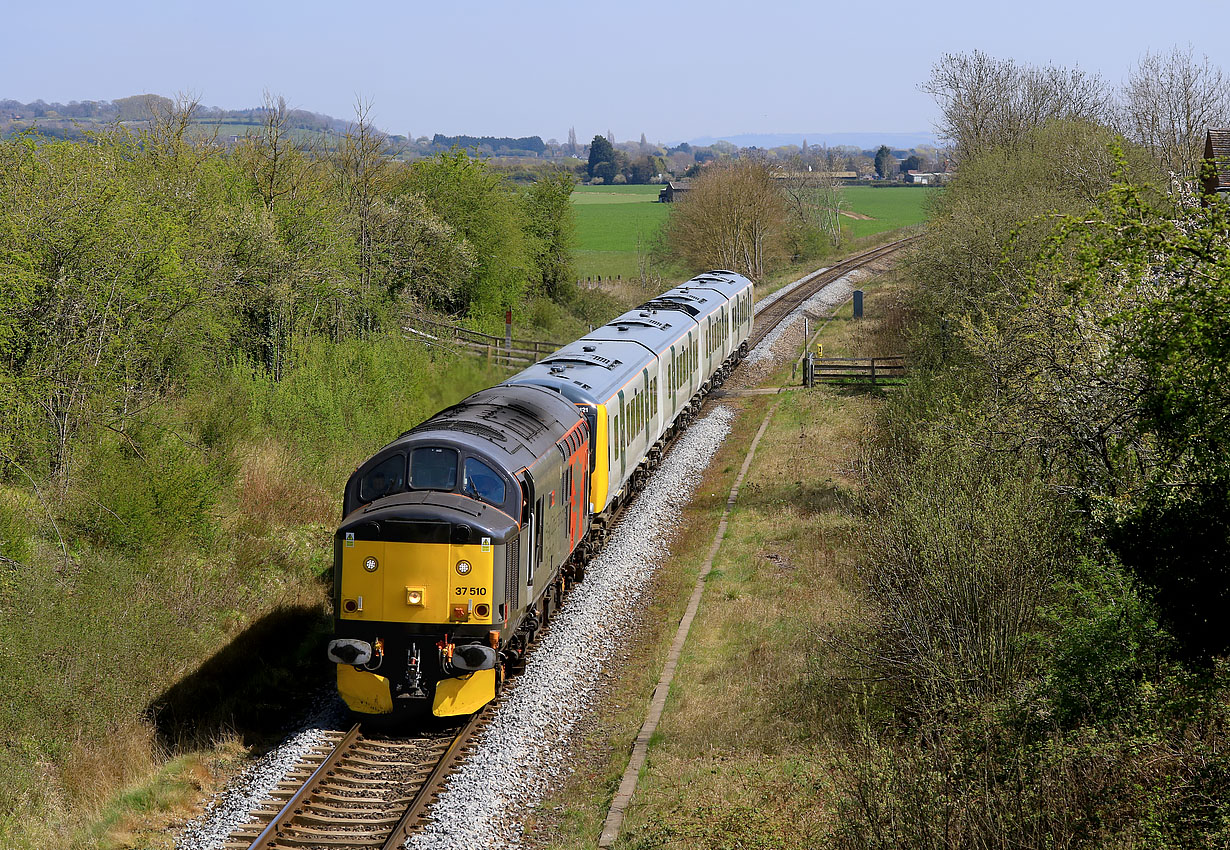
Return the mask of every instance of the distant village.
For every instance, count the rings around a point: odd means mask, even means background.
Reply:
[[[805,171],[845,183],[861,182],[936,185],[948,179],[949,165],[937,147],[865,149],[849,145],[828,146],[803,143],[769,148],[741,147],[723,140],[706,145],[650,143],[643,133],[637,141],[617,141],[612,133],[596,136],[589,142],[579,142],[573,129],[565,141],[537,136],[521,137],[422,135],[386,133],[385,156],[407,162],[457,148],[483,160],[514,180],[532,181],[546,169],[567,167],[585,184],[662,184],[659,200],[670,203],[687,191],[690,180],[708,165],[726,159],[753,156],[778,165],[782,176]],[[30,102],[0,99],[0,138],[27,131],[48,138],[77,139],[110,126],[139,125],[149,121],[154,114],[176,108],[172,100],[155,95],[136,95],[111,101]],[[230,147],[264,123],[266,111],[262,107],[234,110],[197,106],[193,114],[192,131],[208,143]],[[294,108],[287,115],[298,144],[330,151],[350,128],[350,121]],[[599,162],[603,167],[595,172],[592,151],[594,144],[611,146]]]

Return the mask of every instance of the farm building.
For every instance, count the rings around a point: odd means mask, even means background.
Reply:
[[[1214,172],[1203,178],[1203,187],[1205,195],[1214,195],[1220,193],[1230,193],[1230,129],[1207,129],[1204,159],[1213,165]]]
[[[658,201],[664,203],[673,203],[682,195],[689,191],[691,187],[690,180],[685,179],[677,181],[669,181],[659,192]]]

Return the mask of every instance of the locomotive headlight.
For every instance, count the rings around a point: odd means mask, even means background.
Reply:
[[[406,587],[406,605],[420,606],[424,604],[424,589],[420,587]]]
[[[374,557],[368,557],[364,563],[365,570],[369,572],[373,572],[377,570],[378,566],[378,560]]]
[[[471,572],[472,566],[467,560],[460,560],[456,565],[456,570],[458,574],[463,576],[467,575]]]

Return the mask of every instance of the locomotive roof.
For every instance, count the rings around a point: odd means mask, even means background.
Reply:
[[[442,411],[402,435],[384,449],[403,448],[422,443],[447,444],[470,448],[494,460],[506,470],[513,472],[532,465],[536,459],[552,448],[581,418],[576,408],[557,393],[535,386],[498,385],[478,392]]]
[[[732,272],[715,271],[705,273],[656,297],[558,350],[550,356],[524,370],[509,380],[508,385],[536,385],[553,389],[575,403],[603,404],[655,359],[657,353],[663,350],[744,288],[751,286],[751,280]]]

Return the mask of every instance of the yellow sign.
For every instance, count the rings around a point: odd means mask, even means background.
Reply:
[[[823,344],[818,341],[815,345],[815,353],[817,357],[823,357]]]

